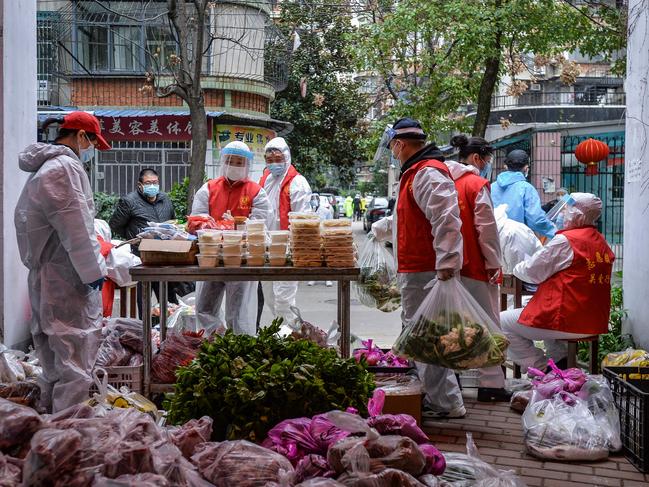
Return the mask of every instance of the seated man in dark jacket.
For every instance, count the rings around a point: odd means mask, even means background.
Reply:
[[[113,234],[129,240],[136,237],[144,228],[148,226],[147,222],[155,222],[159,223],[175,219],[175,211],[169,196],[165,193],[159,191],[159,177],[157,172],[149,167],[140,171],[137,186],[137,190],[129,193],[120,199],[110,219],[109,224]],[[169,283],[168,290],[168,301],[177,303],[176,294],[185,295],[193,289],[182,289],[187,287],[185,283]],[[159,295],[159,283],[153,283],[152,287],[157,299]],[[138,283],[138,309],[141,310],[141,287]],[[138,253],[134,247],[134,253]]]

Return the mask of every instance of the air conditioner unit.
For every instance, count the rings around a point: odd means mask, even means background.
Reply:
[[[37,98],[38,102],[50,103],[50,89],[48,80],[38,80]]]
[[[541,91],[541,84],[539,83],[531,83],[530,86],[530,91]]]

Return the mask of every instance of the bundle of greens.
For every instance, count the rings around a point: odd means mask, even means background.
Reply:
[[[397,340],[393,347],[396,353],[418,361],[458,370],[462,370],[501,365],[506,360],[506,350],[509,344],[504,335],[490,332],[486,327],[456,312],[451,312],[439,316],[437,319],[429,319],[422,315],[410,326],[404,330]]]
[[[357,294],[360,302],[366,306],[376,308],[384,312],[392,312],[399,308],[401,301],[401,297],[400,292],[397,286],[396,277],[393,270],[391,271],[384,265],[376,268],[370,267],[361,268],[359,279],[357,283]]]
[[[367,413],[366,404],[374,388],[373,380],[365,365],[357,363],[354,359],[342,360],[333,349],[324,349],[309,341],[278,336],[282,319],[278,319],[270,326],[261,330],[258,337],[232,334],[229,330],[224,336],[214,336],[213,340],[203,344],[196,358],[186,366],[178,369],[175,393],[169,396],[165,404],[170,423],[178,424],[207,415],[213,419],[213,440],[247,439],[254,442],[263,440],[271,428],[284,419],[304,416],[308,417],[335,409],[357,408],[361,413]]]

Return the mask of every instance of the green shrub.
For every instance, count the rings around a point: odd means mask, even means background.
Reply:
[[[176,218],[181,222],[185,222],[189,213],[187,206],[187,198],[189,182],[189,178],[187,176],[182,182],[178,183],[179,182],[174,183],[168,194],[172,202],[175,212]]]
[[[96,212],[96,218],[102,220],[109,221],[113,213],[115,207],[121,196],[115,194],[111,194],[102,192],[95,192],[93,196]]]

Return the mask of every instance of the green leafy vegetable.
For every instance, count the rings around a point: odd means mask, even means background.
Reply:
[[[393,347],[395,352],[421,362],[433,364],[460,370],[500,365],[505,361],[508,342],[504,335],[490,332],[483,326],[457,313],[449,313],[448,318],[442,317],[436,320],[431,320],[422,316],[410,327],[403,331]]]
[[[170,422],[176,424],[206,415],[214,419],[214,440],[233,439],[263,440],[269,429],[284,419],[318,414],[334,409],[356,408],[362,413],[367,411],[366,404],[374,388],[373,376],[366,371],[366,364],[359,364],[353,359],[340,359],[334,350],[322,348],[307,340],[296,340],[290,337],[283,338],[278,335],[281,323],[279,318],[270,326],[260,331],[259,336],[235,335],[229,331],[223,336],[215,336],[213,340],[203,344],[195,360],[186,366],[178,369],[175,393],[169,396],[165,404]]]
[[[364,267],[361,270],[357,286],[357,294],[362,304],[369,307],[374,307],[384,312],[392,312],[399,308],[401,301],[401,295],[396,282],[396,277],[384,265],[377,268]]]

